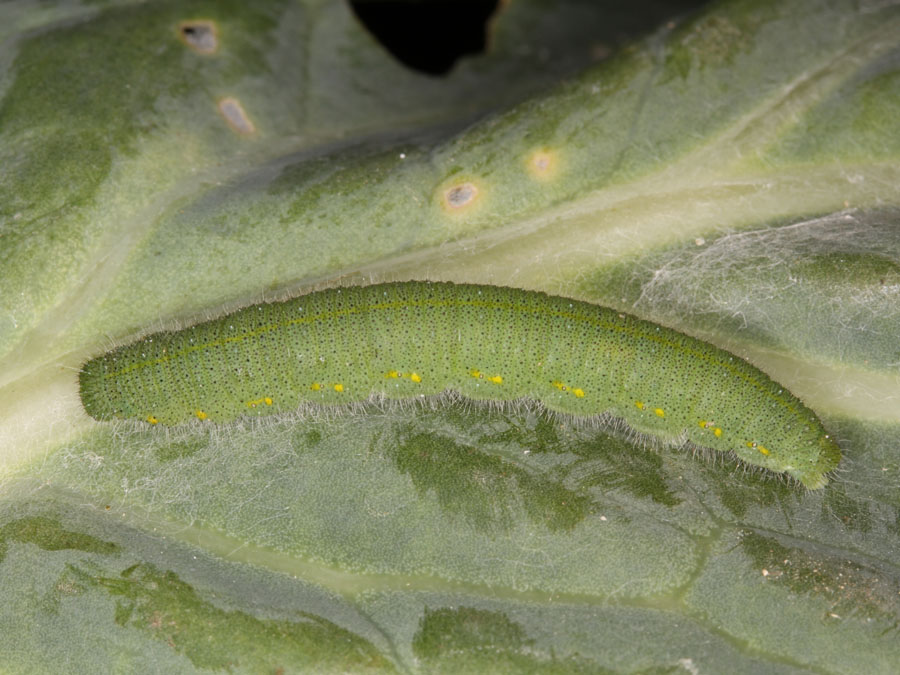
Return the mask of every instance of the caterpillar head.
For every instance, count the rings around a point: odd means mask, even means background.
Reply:
[[[788,472],[806,487],[812,490],[821,488],[828,484],[829,480],[828,474],[839,465],[841,457],[840,449],[834,440],[827,434],[822,434],[817,441],[818,453],[803,464],[795,469]]]

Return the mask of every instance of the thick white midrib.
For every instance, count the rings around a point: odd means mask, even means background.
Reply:
[[[886,22],[812,72],[805,72],[691,152],[652,173],[629,182],[604,186],[580,198],[543,210],[512,225],[466,239],[397,256],[357,268],[347,279],[398,280],[417,278],[511,284],[551,292],[564,292],[568,274],[561,268],[600,259],[624,258],[678,239],[732,229],[793,215],[817,214],[849,206],[864,206],[900,197],[900,167],[894,162],[767,167],[756,166],[753,159],[763,154],[784,129],[861,69],[896,46],[892,37],[900,33],[900,18]],[[799,186],[812,186],[806,198],[796,198]],[[751,211],[745,207],[747,198],[759,201]],[[732,213],[752,215],[753,222],[747,217],[729,218]],[[512,251],[504,250],[505,243],[516,241]],[[659,203],[655,213],[648,206]]]

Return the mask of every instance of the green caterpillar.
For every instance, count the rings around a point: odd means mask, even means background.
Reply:
[[[175,425],[194,420],[228,422],[245,415],[262,415],[295,410],[306,401],[334,406],[381,396],[398,399],[436,395],[451,389],[470,399],[508,401],[529,397],[551,410],[583,417],[606,413],[626,421],[632,428],[670,442],[689,441],[697,446],[733,452],[744,462],[793,476],[810,489],[823,487],[842,454],[811,409],[764,373],[733,354],[679,332],[601,306],[514,288],[431,282],[403,282],[319,291],[283,302],[257,305],[179,331],[154,334],[86,362],[80,372],[80,396],[86,412],[98,420],[121,418],[142,420],[152,425]]]

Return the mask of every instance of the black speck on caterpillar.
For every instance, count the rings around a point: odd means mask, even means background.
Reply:
[[[176,425],[193,421],[228,423],[241,417],[292,411],[304,404],[341,405],[380,396],[392,399],[420,398],[452,390],[469,399],[510,401],[528,398],[551,410],[584,418],[606,414],[622,419],[635,430],[668,442],[687,441],[700,447],[733,452],[744,462],[793,477],[810,489],[823,488],[842,454],[815,414],[797,398],[760,370],[731,353],[677,331],[605,307],[536,292],[493,286],[412,281],[324,290],[284,301],[252,306],[182,330],[154,334],[88,361],[80,371],[80,396],[86,412],[97,420],[134,419],[153,425]]]

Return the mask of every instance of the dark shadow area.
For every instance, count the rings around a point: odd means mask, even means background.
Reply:
[[[357,17],[391,54],[410,68],[434,75],[445,75],[462,55],[484,53],[487,40],[487,22],[498,6],[500,0],[430,0],[426,2],[406,0],[354,0],[350,4]]]
[[[510,3],[499,0],[349,0],[349,4],[356,16],[374,37],[396,58],[411,69],[437,76],[446,75],[463,56],[486,53],[491,37],[491,21],[507,9]],[[618,47],[634,38],[652,31],[669,20],[683,16],[707,4],[709,0],[638,0],[632,3],[622,3],[615,0],[562,0],[546,3],[546,8],[528,7],[528,15],[543,13],[537,25],[547,33],[534,35],[532,48],[538,48],[547,35],[559,33],[557,24],[563,17],[581,15],[595,26],[571,25],[573,42],[579,45],[587,40],[585,35],[592,35],[596,60],[602,60]]]

